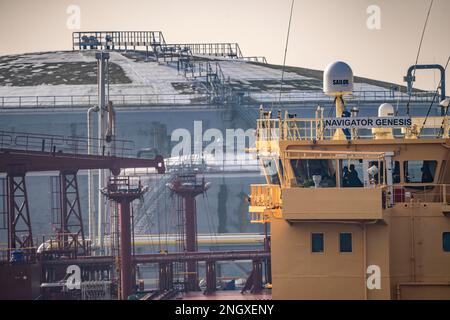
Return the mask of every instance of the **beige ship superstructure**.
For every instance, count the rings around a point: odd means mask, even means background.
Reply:
[[[411,117],[396,117],[392,106],[385,104],[380,106],[377,117],[358,117],[355,111],[346,114],[343,97],[351,91],[353,76],[352,71],[336,72],[336,65],[324,75],[325,92],[336,97],[336,120],[356,120],[340,126],[323,116],[323,111],[319,106],[314,119],[298,118],[280,110],[277,114],[261,109],[257,125],[256,150],[267,180],[265,185],[251,185],[250,211],[252,222],[270,223],[271,239],[271,262],[273,299],[450,299],[450,179],[448,119],[445,111],[443,116]],[[333,79],[347,79],[348,89],[342,88],[344,82]]]

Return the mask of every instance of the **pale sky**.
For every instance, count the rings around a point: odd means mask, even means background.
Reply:
[[[57,50],[71,50],[71,32],[66,23],[69,15],[66,11],[71,4],[80,7],[80,31],[111,30],[161,30],[169,43],[185,42],[238,42],[245,56],[265,56],[270,63],[282,64],[291,0],[94,0],[0,0],[0,55],[18,53]],[[355,75],[403,84],[403,78],[408,67],[415,62],[418,47],[430,0],[296,0],[294,10],[286,65],[297,66],[323,70],[328,63],[338,59],[350,63]],[[450,53],[450,0],[434,0],[418,63],[436,63],[444,65]],[[439,82],[439,72],[417,70],[415,87],[434,90]],[[366,22],[370,15],[366,11],[371,4],[380,7],[380,29],[368,29]],[[450,67],[446,77],[450,83]],[[447,83],[447,95],[450,95],[450,87]]]

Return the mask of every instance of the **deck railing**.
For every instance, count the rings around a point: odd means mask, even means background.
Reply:
[[[335,135],[336,131],[342,131],[342,128],[329,128],[325,127],[323,118],[290,118],[288,119],[259,119],[257,122],[257,142],[285,140],[289,141],[306,140],[314,141],[323,140],[332,140]],[[411,117],[412,127],[396,128],[392,129],[393,138],[402,138],[406,137],[413,138],[420,136],[420,138],[435,138],[442,137],[447,138],[449,135],[450,118],[446,117],[425,117]],[[364,128],[362,129],[349,129],[352,140],[359,139],[374,139],[374,134],[371,129]]]
[[[386,185],[378,185],[371,188],[363,187],[359,188],[342,188],[338,187],[328,188],[318,188],[328,190],[335,189],[339,189],[342,195],[343,189],[353,192],[357,189],[368,189],[381,188],[382,190],[379,204],[381,208],[385,209],[400,204],[410,203],[415,205],[420,204],[428,204],[432,203],[441,205],[441,212],[446,215],[450,215],[450,184],[413,184],[394,185],[392,188]],[[282,215],[281,211],[283,206],[282,202],[280,186],[272,184],[256,184],[251,186],[251,192],[249,212],[250,212],[250,219],[252,223],[263,223],[270,222],[270,218],[280,218]],[[294,187],[289,189],[306,189],[303,187]]]

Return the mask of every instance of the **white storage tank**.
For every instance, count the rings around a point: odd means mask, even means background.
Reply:
[[[347,63],[341,61],[337,61],[330,64],[325,68],[323,76],[323,90],[326,95],[335,96],[341,96],[347,94],[351,94],[353,91],[353,71]]]

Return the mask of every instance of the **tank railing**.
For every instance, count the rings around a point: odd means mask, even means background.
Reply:
[[[97,95],[43,95],[33,96],[29,95],[27,96],[0,96],[0,109],[29,108],[76,108],[97,105]],[[211,96],[206,93],[198,93],[194,94],[110,94],[108,99],[113,102],[116,107],[125,106],[157,106],[191,104],[205,105],[209,103]],[[300,92],[283,93],[281,96],[281,101],[287,103],[307,102],[316,103],[333,103],[333,98],[325,95],[319,91],[304,91]],[[386,91],[361,91],[362,95],[355,91],[353,98],[348,97],[347,101],[351,102],[366,101],[377,101],[381,102],[392,101],[397,101],[404,102],[409,100],[409,96],[404,93],[398,93],[393,97]],[[241,91],[242,96],[247,97],[260,102],[278,102],[280,98],[279,94],[267,93],[256,93]],[[411,97],[411,102],[431,102],[436,94],[433,92],[416,92]],[[203,76],[208,71],[207,64],[199,61],[195,61],[192,66],[192,71],[195,76]],[[223,80],[227,79],[224,75]]]
[[[232,57],[240,59],[243,57],[241,50],[238,43],[180,43],[178,44],[165,44],[168,46],[175,46],[188,47],[194,55],[216,56],[225,57]]]
[[[161,31],[84,31],[82,32],[73,32],[72,34],[73,50],[107,49],[118,50],[122,49],[127,50],[136,47],[154,47],[165,43],[164,37]]]
[[[56,95],[52,96],[0,96],[0,109],[19,108],[72,108],[92,106],[97,104],[97,95]],[[113,102],[115,106],[158,106],[184,104],[208,104],[210,96],[207,94],[199,93],[197,94],[113,94],[109,95],[109,100]]]
[[[403,102],[407,101],[416,102],[428,102],[435,101],[439,101],[439,95],[434,91],[427,91],[413,92],[410,97],[406,92],[383,90],[365,90],[363,91],[354,91],[352,95],[343,96],[345,101],[354,103],[375,101],[382,102]],[[271,102],[275,101],[277,102],[281,99],[282,102],[291,103],[302,101],[333,102],[335,98],[326,95],[320,91],[312,91],[299,91],[287,92],[279,94],[263,92],[247,92],[246,94],[253,99],[262,102]]]
[[[241,59],[245,61],[254,62],[265,64],[267,64],[268,63],[266,57],[264,56],[250,56],[246,57],[242,57]]]
[[[88,149],[88,139],[84,137],[67,137],[60,135],[41,134],[18,132],[14,132],[0,131],[0,149],[11,149],[27,151],[36,151],[52,153],[69,153],[73,155],[87,156],[89,154]],[[91,155],[126,157],[136,157],[136,151],[134,147],[134,142],[130,140],[114,139],[107,145],[104,140],[96,138],[90,138],[91,145],[94,146]],[[103,145],[109,146],[99,149],[99,142]]]

